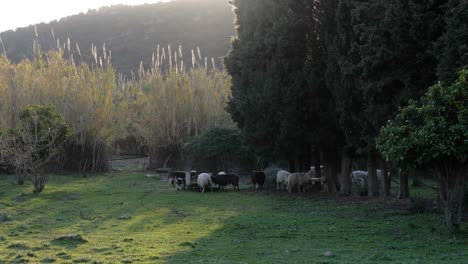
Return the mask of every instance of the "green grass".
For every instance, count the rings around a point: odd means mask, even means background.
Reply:
[[[455,238],[447,232],[443,222],[443,216],[437,213],[411,214],[406,211],[381,200],[337,198],[321,194],[293,195],[251,191],[248,186],[242,186],[240,192],[227,191],[201,194],[196,192],[176,192],[170,188],[168,183],[155,178],[147,178],[141,172],[89,176],[85,178],[76,176],[52,176],[42,194],[33,194],[31,183],[21,186],[15,185],[13,176],[0,176],[0,201],[17,207],[0,205],[0,215],[8,218],[0,222],[0,263],[97,263],[379,263],[465,263],[468,258],[468,239],[466,234]],[[78,234],[80,239],[60,240],[61,235]],[[431,192],[422,188],[418,191],[426,196]],[[323,256],[326,251],[331,251],[334,256]]]

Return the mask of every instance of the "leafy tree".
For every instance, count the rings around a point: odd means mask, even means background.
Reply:
[[[47,166],[59,161],[64,150],[64,147],[72,132],[70,127],[66,124],[61,114],[57,112],[55,108],[50,106],[33,105],[35,106],[29,106],[21,112],[18,128],[10,130],[7,135],[0,138],[0,156],[7,158],[7,163],[13,166],[17,175],[19,184],[23,184],[25,175],[33,176],[34,192],[41,193],[45,185],[46,177],[44,173]]]
[[[456,231],[462,219],[462,205],[465,187],[468,179],[468,69],[460,72],[459,79],[449,87],[445,87],[441,84],[433,85],[419,101],[410,101],[408,106],[401,108],[398,112],[397,116],[390,121],[382,128],[380,137],[378,139],[378,148],[386,159],[404,168],[413,168],[417,166],[429,166],[439,178],[439,193],[445,207],[445,215],[448,228],[452,231]]]

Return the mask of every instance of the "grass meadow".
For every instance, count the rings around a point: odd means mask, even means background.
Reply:
[[[12,176],[0,176],[0,263],[466,263],[468,256],[468,241],[466,225],[462,234],[456,237],[449,235],[440,212],[425,210],[418,212],[407,202],[357,197],[340,197],[322,193],[292,194],[274,190],[254,191],[250,186],[242,185],[239,192],[232,191],[205,193],[190,191],[175,192],[164,179],[146,177],[143,172],[125,171],[121,173],[80,176],[75,175],[51,176],[42,194],[32,194],[32,183],[28,182],[23,186],[16,186]],[[430,189],[422,187],[411,191],[422,197],[434,195]]]

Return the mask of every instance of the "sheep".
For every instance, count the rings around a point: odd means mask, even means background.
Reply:
[[[232,184],[234,188],[234,190],[239,190],[239,177],[237,174],[231,173],[220,172],[217,176],[213,177],[211,177],[212,182],[215,184],[217,184],[220,189],[220,190],[224,190],[224,187],[227,185]]]
[[[176,180],[177,178],[181,178],[185,179],[186,177],[186,172],[184,171],[171,171],[168,176],[168,178],[170,181],[170,183],[174,189],[176,186]]]
[[[356,187],[361,195],[365,195],[367,192],[367,183],[368,173],[365,171],[352,171],[351,174],[352,185]]]
[[[207,173],[202,173],[198,175],[197,179],[197,183],[199,187],[199,191],[201,188],[202,193],[204,193],[205,188],[209,186],[211,191],[212,191],[212,181],[210,175]]]
[[[281,171],[278,171],[276,179],[277,186],[277,190],[280,190],[280,186],[283,187],[287,186],[287,180],[290,173],[284,170],[279,170]]]
[[[251,172],[252,182],[255,187],[255,189],[262,189],[265,182],[265,180],[266,176],[264,172],[260,171],[255,171],[255,170]]]
[[[177,191],[182,190],[186,188],[186,178],[180,178],[180,177],[175,180],[176,189]]]
[[[368,172],[366,171],[354,171],[351,173],[352,185],[356,187],[361,195],[365,195],[367,193],[368,181]],[[382,186],[383,180],[383,175],[382,170],[378,169],[376,170],[377,182],[378,182],[380,186]]]
[[[310,170],[309,172],[305,173],[293,173],[288,176],[287,182],[287,186],[289,193],[291,193],[294,186],[298,185],[298,191],[302,191],[300,190],[302,189],[304,193],[310,182],[311,174]]]

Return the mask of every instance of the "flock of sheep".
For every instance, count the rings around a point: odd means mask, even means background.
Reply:
[[[202,173],[197,175],[195,171],[188,172],[180,171],[175,171],[168,174],[172,186],[178,190],[187,189],[188,186],[197,186],[200,192],[204,192],[208,187],[212,191],[213,186],[217,186],[220,190],[224,190],[225,186],[232,185],[235,190],[239,190],[239,183],[240,179],[238,175],[234,173],[219,172],[218,174],[214,176],[210,173]],[[313,186],[318,184],[322,190],[325,191],[327,186],[325,177],[317,178],[315,176],[315,168],[311,167],[309,172],[303,173],[293,173],[283,170],[279,170],[276,175],[276,186],[277,190],[287,189],[290,194],[295,188],[299,192],[305,192]],[[366,191],[367,187],[367,172],[363,171],[353,171],[351,174],[352,183],[361,193]],[[266,175],[263,171],[253,171],[251,174],[251,181],[255,189],[262,189],[265,183]],[[382,177],[380,170],[377,170],[378,179]]]

